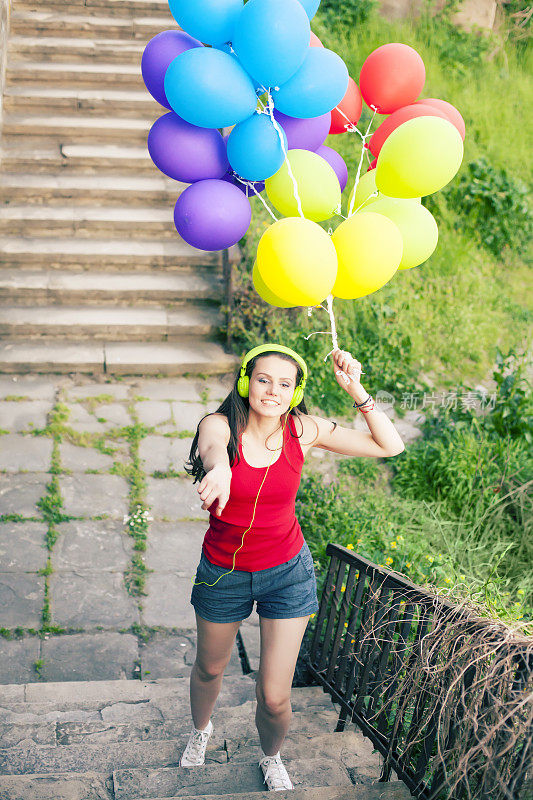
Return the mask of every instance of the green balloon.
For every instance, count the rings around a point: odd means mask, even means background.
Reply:
[[[339,181],[333,168],[320,156],[310,151],[298,149],[288,150],[288,158],[296,183],[304,217],[315,222],[327,220],[334,214],[341,201],[341,194]],[[266,192],[273,205],[286,217],[299,217],[298,205],[294,193],[294,185],[285,161],[278,171],[265,181]]]
[[[373,212],[382,214],[392,220],[398,227],[401,233],[403,241],[403,254],[398,269],[405,269],[416,267],[429,258],[436,248],[438,240],[438,226],[432,214],[423,206],[409,199],[379,198],[372,204],[370,210]]]
[[[396,128],[386,140],[379,154],[376,170],[376,185],[379,191],[390,197],[403,198],[412,198],[426,196],[443,188],[455,175],[460,167],[463,155],[463,142],[457,129],[450,121],[434,116],[425,116],[408,120]]]

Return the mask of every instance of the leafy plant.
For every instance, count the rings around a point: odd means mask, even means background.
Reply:
[[[446,197],[453,207],[461,216],[456,227],[467,227],[470,233],[478,238],[485,247],[495,255],[499,255],[504,247],[508,246],[519,253],[525,252],[530,244],[533,225],[528,203],[528,191],[526,185],[520,180],[509,176],[504,168],[497,169],[483,157],[468,164],[467,173],[462,175],[459,181],[446,190]]]

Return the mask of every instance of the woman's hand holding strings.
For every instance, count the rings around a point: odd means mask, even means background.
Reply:
[[[339,385],[357,402],[361,402],[367,394],[360,383],[360,377],[362,373],[362,366],[360,362],[352,357],[349,352],[338,349],[332,353],[335,377]]]
[[[220,516],[229,498],[230,492],[230,486],[232,474],[229,465],[219,464],[214,465],[206,474],[197,488],[200,498],[203,501],[201,509],[206,510],[218,499],[218,504],[215,514]]]

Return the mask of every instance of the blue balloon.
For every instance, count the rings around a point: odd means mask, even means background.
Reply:
[[[257,113],[234,127],[227,141],[227,156],[232,169],[243,178],[253,181],[265,180],[275,174],[281,166],[284,160],[284,152],[279,135],[268,115],[263,113]],[[285,150],[287,150],[287,139],[285,134],[282,130]]]
[[[309,19],[311,20],[315,15],[317,11],[320,4],[320,0],[299,0],[299,1],[305,9]]]
[[[241,68],[244,69],[243,65],[242,65],[232,47],[231,43],[226,43],[217,48],[227,53],[233,58],[234,58]],[[256,95],[258,89],[262,90],[260,94],[264,93],[264,88],[252,77],[254,76],[249,75],[250,79],[252,82],[256,91]]]
[[[293,77],[273,93],[275,107],[284,114],[294,117],[301,118],[317,117],[330,111],[342,100],[347,90],[349,77],[347,68],[342,59],[334,52],[325,48],[310,47],[302,65]]]
[[[182,29],[194,37],[205,43],[213,45],[221,44],[232,40],[235,25],[243,7],[243,0],[168,0],[171,13]]]
[[[266,88],[278,86],[288,81],[301,65],[309,48],[310,36],[310,23],[304,8],[298,0],[249,0],[239,17],[234,31],[233,47],[245,70]]]
[[[171,107],[177,114],[188,122],[199,127],[220,128],[230,126],[242,121],[251,115],[256,108],[257,100],[253,85],[250,78],[234,58],[218,49],[210,48],[196,48],[184,52],[172,61],[166,72],[164,84],[165,93]]]

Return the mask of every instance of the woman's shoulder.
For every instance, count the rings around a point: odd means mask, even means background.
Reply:
[[[207,415],[199,422],[199,431],[203,434],[210,434],[221,435],[229,439],[230,431],[229,423],[226,415],[218,412],[213,412]]]

